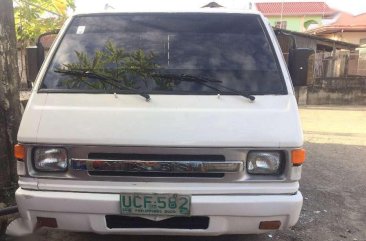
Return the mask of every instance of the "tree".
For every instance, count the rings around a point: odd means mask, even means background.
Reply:
[[[33,45],[40,34],[60,28],[63,24],[67,17],[67,11],[70,9],[75,9],[74,0],[14,0],[15,5],[14,9],[15,21],[15,25],[18,45],[22,58],[25,56],[25,48],[30,45]],[[22,70],[26,70],[26,66],[23,65],[24,61],[20,61]]]
[[[304,27],[307,31],[308,29],[310,26],[310,25],[315,24],[320,24],[318,22],[312,19],[307,21],[304,23]]]
[[[14,0],[15,4],[14,10],[15,16],[15,24],[17,36],[18,43],[23,47],[24,47],[34,42],[40,34],[50,31],[50,30],[59,29],[67,18],[67,13],[68,9],[75,9],[74,0]]]
[[[155,57],[152,52],[146,53],[140,49],[130,52],[126,52],[125,49],[117,47],[117,45],[111,41],[107,41],[103,49],[100,49],[96,51],[94,56],[90,56],[85,52],[74,51],[77,57],[77,62],[73,63],[63,63],[58,70],[63,73],[68,72],[72,72],[77,75],[65,80],[65,84],[70,88],[80,87],[81,85],[85,85],[90,88],[95,89],[102,89],[106,90],[109,88],[119,86],[126,86],[129,88],[136,88],[136,79],[140,79],[144,82],[146,87],[148,86],[147,81],[152,78],[154,72],[159,66],[153,61]],[[82,77],[82,72],[91,72],[109,79],[114,79],[112,86],[99,79],[99,80],[91,82]]]
[[[16,44],[16,39],[13,6],[12,0],[0,0],[0,188],[10,187],[12,183],[16,181],[16,163],[13,156],[13,147],[16,142],[17,133],[21,116],[19,94],[19,77]]]

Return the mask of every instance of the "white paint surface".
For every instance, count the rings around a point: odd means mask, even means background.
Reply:
[[[242,96],[222,96],[219,100],[217,96],[157,95],[151,95],[151,102],[147,102],[140,95],[118,95],[118,99],[111,94],[34,94],[23,117],[18,135],[18,141],[25,143],[96,145],[140,146],[200,147],[299,147],[303,144],[301,127],[294,96],[287,95],[281,96],[257,96],[255,103],[250,103]],[[41,101],[46,98],[46,102]]]

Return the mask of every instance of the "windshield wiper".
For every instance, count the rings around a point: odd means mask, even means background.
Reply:
[[[170,79],[180,81],[188,82],[192,82],[200,84],[217,91],[222,94],[222,89],[225,89],[232,93],[242,96],[248,99],[252,102],[256,99],[255,98],[254,96],[231,88],[221,84],[219,84],[223,82],[221,81],[208,78],[200,76],[191,75],[183,74],[174,74],[156,73],[151,76],[163,79]]]
[[[54,70],[54,72],[63,74],[67,75],[71,75],[75,76],[92,78],[100,80],[102,82],[112,86],[120,90],[131,90],[145,98],[148,103],[151,99],[150,95],[146,93],[140,91],[134,88],[129,87],[120,83],[113,83],[121,80],[114,79],[100,74],[99,74],[89,71],[68,70],[67,70]]]

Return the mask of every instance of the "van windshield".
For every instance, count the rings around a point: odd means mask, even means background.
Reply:
[[[286,87],[273,48],[260,17],[254,14],[194,13],[125,13],[121,14],[106,14],[82,15],[74,18],[68,28],[49,66],[39,91],[76,92],[115,92],[132,93],[136,90],[154,94],[214,94],[218,91],[197,81],[182,81],[181,75],[212,81],[244,93],[255,94],[287,94]],[[90,75],[82,75],[86,72],[93,73],[97,76],[103,76],[103,79],[94,78]],[[222,93],[226,94],[223,88]]]

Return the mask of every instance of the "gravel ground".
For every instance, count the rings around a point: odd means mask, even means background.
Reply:
[[[300,219],[297,225],[288,230],[259,235],[242,235],[211,237],[180,237],[142,236],[103,236],[94,234],[76,233],[60,231],[42,230],[31,236],[15,240],[60,241],[97,241],[101,240],[112,241],[120,240],[131,241],[147,240],[152,241],[246,241],[279,240],[289,241],[302,240],[327,240],[331,241],[340,240],[366,240],[366,177],[365,173],[366,169],[366,108],[362,107],[311,107],[307,106],[300,109],[305,138],[305,146],[308,152],[307,161],[303,168],[303,176],[301,182],[301,188],[304,198],[304,204]]]

